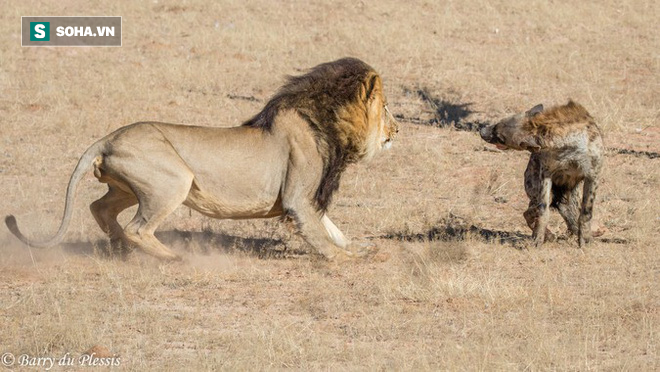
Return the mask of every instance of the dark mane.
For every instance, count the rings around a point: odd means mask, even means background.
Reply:
[[[335,110],[344,106],[348,103],[356,100],[360,91],[360,87],[364,82],[367,76],[373,69],[361,60],[354,58],[345,58],[335,61],[321,64],[311,69],[308,73],[298,76],[289,76],[286,82],[258,114],[241,125],[270,129],[279,110],[284,109],[294,109],[307,116],[314,121],[314,125],[328,125],[321,122],[328,120],[335,121]]]
[[[369,65],[356,58],[345,58],[321,64],[309,70],[306,74],[288,77],[287,81],[267,103],[261,111],[242,125],[270,131],[274,123],[274,119],[281,110],[294,110],[308,123],[315,133],[317,145],[324,159],[324,168],[321,181],[315,196],[317,207],[320,211],[325,211],[328,207],[334,192],[338,189],[341,175],[347,166],[361,158],[364,139],[345,135],[351,129],[339,127],[339,111],[349,105],[361,100],[361,94],[369,94],[362,88],[371,76],[378,76]]]

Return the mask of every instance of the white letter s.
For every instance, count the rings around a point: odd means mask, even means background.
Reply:
[[[46,36],[44,31],[45,27],[46,26],[42,24],[39,24],[35,25],[35,37],[41,39],[45,37]]]

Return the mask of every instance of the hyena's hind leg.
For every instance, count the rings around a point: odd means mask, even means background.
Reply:
[[[584,181],[582,203],[580,215],[578,221],[579,229],[578,233],[579,241],[579,246],[582,247],[591,242],[592,238],[591,221],[593,214],[593,208],[598,182],[597,178],[591,178],[587,177]]]
[[[569,235],[578,235],[579,230],[578,221],[580,213],[580,191],[578,185],[571,190],[568,190],[556,200],[553,202],[556,206],[560,214],[566,223]]]
[[[112,253],[126,254],[130,249],[130,245],[120,225],[117,220],[117,216],[124,210],[136,204],[138,200],[133,194],[113,185],[109,185],[109,190],[105,195],[91,204],[90,207],[92,214],[100,227],[110,238]]]

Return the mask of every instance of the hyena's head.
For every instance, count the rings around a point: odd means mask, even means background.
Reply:
[[[531,127],[525,124],[529,122],[529,119],[543,111],[543,105],[538,105],[527,111],[517,114],[502,120],[496,124],[482,128],[480,132],[482,139],[489,143],[495,144],[498,149],[506,150],[507,149],[534,151],[538,151],[540,148],[539,140],[535,133],[531,132]]]

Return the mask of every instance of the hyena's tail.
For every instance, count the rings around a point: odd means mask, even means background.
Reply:
[[[71,176],[67,189],[65,205],[61,224],[55,236],[45,241],[36,241],[29,239],[22,234],[17,225],[16,219],[13,215],[9,215],[5,218],[5,222],[9,230],[20,240],[25,244],[33,247],[42,248],[53,246],[61,242],[68,228],[71,219],[73,204],[78,183],[97,157],[102,156],[102,150],[105,140],[100,140],[87,149],[80,158],[76,167]]]

